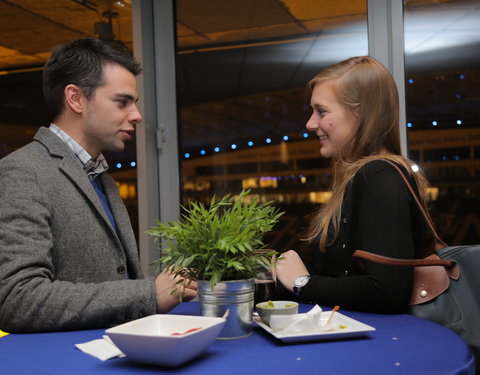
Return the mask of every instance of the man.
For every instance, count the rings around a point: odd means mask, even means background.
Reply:
[[[0,329],[9,332],[33,332],[107,327],[148,315],[167,312],[178,303],[179,297],[171,294],[177,280],[166,271],[155,278],[144,279],[140,269],[136,244],[129,218],[114,181],[106,172],[108,166],[101,152],[121,152],[142,118],[136,106],[137,94],[135,77],[142,71],[134,58],[119,51],[100,40],[88,38],[75,41],[53,52],[44,69],[44,95],[54,120],[49,128],[41,127],[31,143],[0,160]],[[193,283],[183,291],[183,300],[190,300],[196,296],[196,285]]]

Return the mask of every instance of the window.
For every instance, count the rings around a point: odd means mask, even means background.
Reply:
[[[329,185],[329,162],[320,158],[318,140],[306,131],[305,124],[312,112],[305,98],[305,83],[327,65],[355,55],[368,54],[366,1],[332,1],[277,1],[253,0],[248,1],[214,2],[176,2],[178,99],[182,203],[197,199],[208,203],[214,194],[218,197],[227,193],[238,194],[241,189],[248,188],[263,201],[274,200],[285,213],[270,240],[269,246],[282,250],[306,246],[299,239],[300,228],[305,227],[307,215],[313,212],[324,201]]]
[[[480,143],[480,120],[478,88],[480,84],[480,22],[478,17],[480,9],[477,1],[461,0],[452,2],[440,1],[413,1],[407,1],[404,11],[405,15],[405,52],[407,123],[410,157],[417,161],[426,174],[436,192],[433,208],[440,235],[450,245],[478,243],[480,236],[480,160],[478,150]]]

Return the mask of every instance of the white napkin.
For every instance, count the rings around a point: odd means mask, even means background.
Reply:
[[[111,340],[107,335],[103,335],[103,339],[98,339],[83,343],[75,344],[78,349],[85,353],[95,357],[103,361],[116,357],[125,357],[125,354],[121,352],[115,344]]]
[[[271,315],[270,320],[270,328],[274,331],[280,331],[285,334],[296,333],[303,332],[301,333],[312,332],[310,333],[327,331],[334,328],[333,323],[326,324],[327,320],[326,318],[322,318],[322,309],[316,304],[308,313],[289,315]]]

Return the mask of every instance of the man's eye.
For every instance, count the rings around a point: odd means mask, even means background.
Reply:
[[[118,103],[120,107],[125,107],[128,103],[128,101],[126,100],[117,100],[117,104]]]

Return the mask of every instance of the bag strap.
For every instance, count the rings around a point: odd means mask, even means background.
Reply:
[[[447,268],[451,268],[456,264],[454,261],[446,260],[442,259],[435,255],[432,255],[426,258],[420,259],[401,259],[388,257],[384,256],[361,250],[356,250],[353,254],[354,257],[362,258],[373,262],[396,266],[410,266],[414,267],[419,266],[442,266]]]
[[[457,280],[459,276],[459,270],[455,261],[441,259],[438,255],[434,254],[422,259],[401,259],[388,257],[361,250],[356,250],[351,256],[361,258],[371,261],[388,265],[417,267],[430,266],[442,266],[447,269],[450,277]],[[393,162],[387,159],[382,159],[390,164],[400,173],[417,205],[421,211],[424,218],[436,240],[436,250],[448,246],[440,237],[436,231],[432,222],[424,207],[417,196],[408,179],[400,168]]]
[[[391,165],[399,172],[406,184],[409,190],[417,205],[421,211],[424,218],[432,233],[435,238],[436,242],[436,250],[448,246],[440,237],[437,232],[433,223],[424,206],[420,201],[416,193],[412,187],[408,179],[405,175],[403,171],[392,161],[387,159],[382,159]]]

